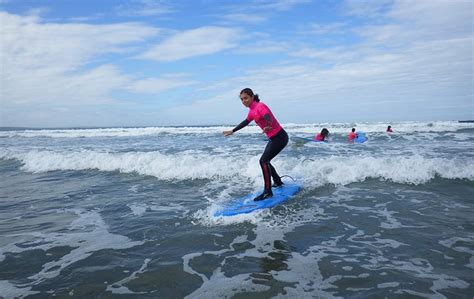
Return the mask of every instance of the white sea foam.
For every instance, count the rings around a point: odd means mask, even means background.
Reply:
[[[214,216],[217,211],[222,208],[223,202],[215,202],[211,204],[211,205],[204,209],[197,211],[192,215],[195,220],[193,223],[205,226],[227,225],[246,222],[256,224],[263,221],[263,219],[270,213],[268,209],[264,209],[253,211],[252,213],[233,215],[235,216]]]
[[[292,132],[300,132],[313,134],[320,131],[324,127],[329,129],[330,133],[340,133],[347,134],[353,126],[356,130],[371,133],[385,133],[388,125],[391,125],[395,137],[399,133],[430,132],[454,132],[463,129],[474,128],[474,123],[461,123],[454,121],[434,121],[432,122],[394,122],[390,123],[384,122],[369,122],[347,123],[325,123],[303,124],[285,124],[284,126],[287,131]]]
[[[132,213],[132,215],[137,216],[141,216],[147,212],[148,211],[173,212],[171,211],[183,211],[187,210],[184,206],[171,202],[164,204],[154,205],[156,204],[139,203],[133,202],[135,203],[130,203],[126,205],[131,209]]]
[[[31,291],[32,286],[22,287],[23,286],[13,284],[6,280],[0,280],[0,298],[23,298],[34,294],[41,293],[37,291]]]
[[[242,274],[229,277],[226,276],[221,267],[214,269],[212,274],[209,278],[205,275],[195,270],[191,265],[191,261],[195,258],[204,255],[204,254],[209,255],[221,256],[225,253],[229,254],[234,251],[234,245],[240,243],[247,242],[247,235],[239,235],[228,245],[228,247],[220,250],[191,253],[183,256],[183,270],[188,273],[200,276],[203,282],[200,288],[199,288],[185,298],[228,298],[237,293],[248,291],[265,291],[269,289],[269,287],[264,285],[254,284],[249,274]],[[226,258],[225,258],[221,265],[225,264]],[[246,252],[253,251],[253,249],[251,249]]]
[[[83,138],[106,137],[132,137],[165,134],[220,134],[224,130],[228,130],[230,127],[209,126],[211,127],[153,127],[131,128],[109,128],[87,129],[53,129],[31,130],[4,131],[0,132],[0,137],[39,137],[62,138]]]
[[[259,154],[245,159],[235,156],[222,156],[203,153],[186,152],[175,154],[163,154],[159,152],[144,152],[108,153],[89,151],[74,152],[30,151],[23,153],[17,153],[7,150],[0,153],[0,159],[17,159],[23,163],[22,170],[30,172],[44,172],[60,170],[83,170],[116,171],[124,173],[136,173],[142,175],[150,175],[162,180],[186,180],[201,179],[224,180],[245,178],[254,183],[255,189],[261,185],[261,173],[258,162]],[[474,180],[474,159],[466,159],[428,158],[418,155],[403,157],[365,157],[361,156],[333,157],[309,160],[301,158],[287,158],[278,160],[274,164],[279,171],[280,175],[287,174],[301,178],[305,188],[316,188],[327,184],[344,185],[365,180],[371,178],[406,184],[423,184],[433,179],[437,176],[446,179],[463,179]]]
[[[389,282],[385,283],[382,283],[377,285],[377,288],[395,288],[399,287],[400,283],[396,282]]]
[[[238,293],[245,292],[262,292],[269,289],[268,284],[272,278],[280,281],[289,282],[294,285],[285,289],[287,297],[296,297],[301,298],[319,296],[326,298],[333,297],[330,291],[324,290],[333,286],[329,280],[325,280],[319,271],[318,261],[328,254],[317,254],[306,257],[294,252],[284,263],[288,265],[288,271],[274,271],[258,273],[250,272],[229,277],[224,271],[226,263],[236,259],[240,260],[250,258],[262,259],[269,258],[268,254],[275,250],[274,245],[275,241],[285,240],[285,235],[297,227],[309,222],[314,223],[323,218],[312,211],[300,210],[290,219],[284,216],[266,214],[270,217],[259,216],[266,221],[259,220],[254,228],[255,238],[249,238],[247,234],[238,236],[225,248],[215,251],[197,252],[188,254],[183,257],[185,271],[191,274],[200,276],[203,282],[200,288],[191,293],[187,298],[229,298]],[[223,258],[222,262],[212,272],[209,278],[197,269],[192,267],[191,260],[204,254],[213,255]],[[237,243],[248,243],[252,244],[244,252],[235,249]],[[343,252],[347,249],[335,249],[335,251]]]
[[[152,259],[146,258],[143,264],[140,268],[140,269],[134,272],[130,275],[121,280],[110,285],[108,285],[106,290],[113,293],[114,294],[142,294],[146,292],[134,292],[125,286],[124,285],[137,278],[138,274],[144,273],[146,270],[148,265],[151,260]]]
[[[456,245],[459,241],[460,243],[473,244],[474,242],[474,236],[472,235],[471,235],[466,238],[457,237],[453,237],[448,239],[439,241],[440,244],[446,247],[462,253],[465,253],[470,255],[470,259],[468,264],[466,264],[466,267],[469,268],[474,269],[474,250],[468,247],[469,246],[464,246]]]
[[[464,289],[469,287],[469,283],[456,277],[436,272],[431,264],[428,260],[421,258],[412,258],[408,261],[390,260],[389,260],[380,256],[369,259],[370,264],[360,265],[364,268],[371,270],[379,270],[383,269],[407,272],[416,277],[423,279],[428,279],[432,281],[432,285],[430,289],[434,294],[430,294],[429,297],[438,298],[445,298],[441,293],[437,292],[442,289],[455,288]]]
[[[222,131],[231,129],[233,125],[227,126],[161,127],[117,128],[72,129],[49,129],[0,131],[0,137],[39,137],[62,138],[82,138],[105,137],[127,137],[142,136],[164,134],[221,134]],[[358,123],[327,123],[297,124],[291,123],[283,124],[283,126],[288,132],[313,134],[320,131],[324,127],[328,128],[331,133],[342,133],[346,134],[353,126],[358,130],[370,133],[375,132],[385,132],[387,125],[391,125],[395,133],[428,132],[454,132],[461,129],[470,128],[474,128],[474,123],[461,123],[454,121],[435,121],[431,122],[399,122],[389,123],[385,122],[371,123],[362,122]],[[261,129],[254,125],[250,126],[242,133],[247,134],[261,134]]]
[[[327,184],[344,185],[355,182],[360,182],[372,178],[408,184],[421,184],[429,181],[437,176],[447,179],[463,179],[474,180],[474,160],[462,160],[439,158],[427,158],[417,155],[414,156],[404,157],[333,157],[300,163],[293,167],[292,172],[297,173],[309,183],[308,180],[319,182],[321,184]],[[285,161],[286,165],[292,161]]]
[[[4,260],[6,253],[17,253],[34,250],[41,250],[46,251],[52,248],[66,246],[72,248],[70,252],[58,259],[45,263],[37,274],[31,275],[28,279],[32,280],[31,285],[35,285],[47,279],[50,279],[60,275],[62,270],[72,264],[87,258],[97,251],[105,249],[125,249],[144,244],[140,241],[133,241],[124,236],[119,235],[108,232],[107,226],[100,215],[98,211],[90,211],[86,212],[79,210],[63,211],[67,213],[73,212],[79,217],[72,221],[69,227],[70,232],[52,233],[33,232],[8,236],[19,239],[17,241],[0,248],[0,262]]]
[[[148,205],[138,203],[140,204],[127,204],[128,207],[132,210],[132,214],[136,216],[140,216],[144,214],[148,208]]]
[[[277,272],[272,271],[276,279],[286,282],[293,283],[294,287],[285,287],[285,290],[290,298],[299,298],[301,293],[313,298],[338,298],[328,291],[335,288],[334,282],[340,279],[340,276],[333,276],[326,278],[324,278],[319,268],[319,263],[326,257],[337,252],[344,253],[347,249],[338,249],[336,245],[338,240],[337,238],[335,239],[323,242],[321,245],[313,246],[307,251],[303,253],[293,252],[286,262],[289,269]]]
[[[166,155],[159,152],[152,152],[106,153],[89,151],[75,152],[31,151],[22,154],[18,154],[7,151],[0,153],[0,158],[7,159],[18,159],[24,164],[23,169],[30,172],[44,172],[58,170],[87,170],[92,169],[102,171],[117,171],[125,173],[137,173],[143,175],[149,175],[165,180],[209,179],[221,176],[227,176],[231,173],[234,175],[241,172],[239,168],[243,165],[235,158],[214,157],[210,155],[200,154],[185,153],[173,155]]]

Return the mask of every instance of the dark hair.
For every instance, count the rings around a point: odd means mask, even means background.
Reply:
[[[254,97],[254,101],[259,102],[260,100],[258,94],[254,94],[252,90],[253,89],[248,88],[244,88],[243,91],[242,89],[239,95],[243,94],[241,93],[246,93],[248,95],[252,97],[252,96]]]
[[[329,132],[327,128],[323,128],[321,131],[321,133],[320,133],[323,138],[323,141],[329,134]]]
[[[390,124],[387,128],[387,129],[391,128]]]
[[[352,132],[355,132],[355,128],[352,128]]]

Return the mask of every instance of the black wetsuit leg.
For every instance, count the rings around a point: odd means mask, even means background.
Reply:
[[[277,154],[279,154],[288,143],[288,136],[285,130],[281,129],[278,134],[271,138],[270,139],[267,144],[265,150],[260,159],[260,166],[261,166],[264,179],[264,193],[271,193],[271,178],[272,178],[276,185],[281,185],[281,180],[278,174],[275,169],[270,162]]]
[[[269,163],[271,176],[275,185],[279,186],[283,184],[280,177],[276,171],[276,170],[271,163]]]

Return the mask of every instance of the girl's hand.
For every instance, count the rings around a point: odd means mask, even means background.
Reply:
[[[224,136],[229,136],[233,134],[234,132],[230,130],[231,131],[223,131]]]

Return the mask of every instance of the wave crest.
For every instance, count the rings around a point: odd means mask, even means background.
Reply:
[[[190,151],[174,154],[163,154],[159,152],[140,152],[114,153],[87,151],[75,152],[63,152],[41,151],[34,150],[23,153],[6,152],[0,153],[0,159],[17,159],[23,164],[22,169],[29,172],[43,172],[63,170],[83,170],[116,171],[124,173],[134,173],[153,176],[161,180],[186,180],[203,179],[229,181],[240,181],[244,179],[254,183],[256,187],[261,185],[261,171],[258,163],[259,155],[242,158],[238,156],[212,155],[201,152]],[[406,184],[423,184],[438,176],[445,179],[463,179],[474,180],[474,161],[463,159],[429,158],[418,155],[407,157],[366,157],[362,156],[334,157],[312,160],[300,158],[280,157],[273,163],[281,175],[287,174],[298,178],[303,181],[305,187],[316,188],[327,184],[344,185],[372,178]]]
[[[77,129],[43,129],[33,130],[29,129],[0,131],[0,137],[6,138],[21,137],[78,138],[111,137],[131,137],[155,135],[166,134],[205,134],[209,135],[216,134],[220,134],[224,130],[228,130],[234,126],[232,125],[226,126],[201,126],[165,127],[111,128]],[[290,133],[301,133],[314,134],[320,131],[323,127],[327,127],[331,133],[341,134],[345,135],[349,132],[350,128],[355,127],[359,130],[369,133],[384,133],[389,123],[383,122],[374,123],[362,122],[360,123],[325,123],[303,124],[286,123],[282,126]],[[396,122],[390,123],[395,133],[436,132],[455,132],[459,130],[474,129],[474,123],[461,123],[454,121],[437,121],[435,122]],[[245,130],[245,134],[261,134],[261,130],[257,126],[251,125]]]

